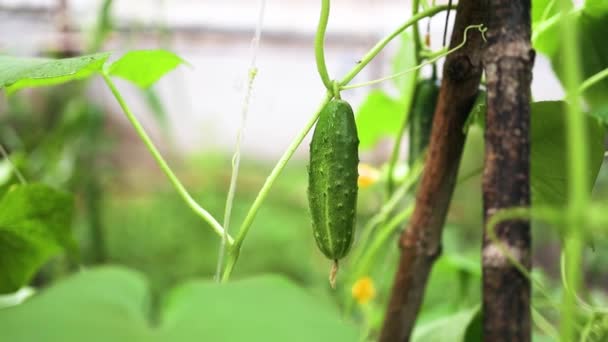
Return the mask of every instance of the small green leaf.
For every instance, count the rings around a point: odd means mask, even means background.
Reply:
[[[479,306],[474,308],[461,311],[455,314],[432,321],[417,327],[414,332],[413,337],[413,342],[443,342],[447,341],[460,342],[468,342],[481,341],[481,311]]]
[[[8,56],[0,56],[0,88],[5,88],[9,94],[26,87],[30,87],[49,86],[86,78],[99,71],[109,56],[109,53],[97,53],[99,54],[87,55],[78,57],[61,59],[27,58],[23,58]]]
[[[187,64],[183,59],[169,51],[161,50],[141,50],[137,51],[132,51],[128,52],[110,66],[108,70],[108,75],[119,77],[127,80],[142,88],[147,88],[156,82],[167,73],[174,69],[181,64]]]
[[[73,253],[76,249],[76,245],[71,236],[71,223],[73,208],[73,198],[68,194],[57,191],[41,184],[33,184],[12,187],[0,201],[0,270],[0,293],[12,292],[27,284],[37,269],[41,266],[51,257],[61,252],[63,248]]]
[[[369,93],[367,97],[360,106],[356,114],[356,120],[361,149],[368,149],[374,146],[382,137],[389,136],[393,136],[398,132],[405,114],[405,108],[403,103],[392,98],[384,92],[380,90],[374,90]]]
[[[358,341],[358,329],[342,320],[339,313],[322,303],[294,284],[282,278],[274,276],[264,276],[222,284],[209,281],[191,281],[171,291],[160,307],[159,322],[150,323],[150,297],[145,280],[139,273],[127,269],[115,267],[102,267],[81,272],[55,284],[20,305],[0,310],[0,328],[3,340],[12,341],[76,342],[139,341],[169,342],[210,341]],[[32,321],[37,325],[33,330]]]

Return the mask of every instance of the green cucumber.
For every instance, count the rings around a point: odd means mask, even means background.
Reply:
[[[353,112],[351,106],[344,100],[332,100],[322,110],[314,131],[310,147],[310,156],[308,198],[312,219],[313,232],[317,245],[323,254],[336,262],[347,254],[353,241],[358,188],[357,184],[358,174],[358,149],[359,141]]]
[[[439,90],[435,80],[431,79],[420,81],[416,88],[414,101],[409,123],[409,138],[408,165],[413,165],[420,157],[428,145],[431,131],[433,118],[438,96]]]

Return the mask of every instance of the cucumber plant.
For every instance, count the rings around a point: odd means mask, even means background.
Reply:
[[[413,17],[375,45],[361,59],[341,80],[331,79],[327,70],[324,53],[324,38],[329,16],[330,0],[321,0],[321,15],[315,41],[315,57],[320,78],[327,91],[315,113],[291,143],[266,180],[235,236],[227,234],[228,223],[221,224],[205,209],[193,199],[158,151],[114,84],[112,77],[121,77],[145,88],[151,85],[167,72],[185,62],[177,56],[165,51],[132,51],[113,63],[107,63],[108,53],[56,60],[0,57],[0,87],[10,93],[26,87],[49,86],[100,74],[143,142],[186,205],[212,228],[215,233],[224,238],[228,254],[225,266],[220,262],[223,282],[229,280],[239,257],[242,245],[261,206],[278,176],[312,128],[316,125],[310,148],[309,183],[308,196],[312,220],[313,234],[321,252],[337,264],[353,248],[351,277],[341,289],[349,299],[348,288],[359,276],[363,277],[374,271],[372,264],[378,264],[379,253],[398,232],[400,227],[411,215],[413,205],[401,206],[406,198],[411,199],[411,189],[422,168],[420,157],[428,141],[431,118],[437,99],[435,80],[423,80],[417,87],[415,99],[404,105],[402,116],[406,117],[402,132],[397,134],[393,151],[397,151],[391,161],[383,181],[393,183],[377,215],[364,225],[359,243],[352,247],[357,233],[355,222],[357,200],[358,128],[350,105],[341,99],[340,92],[359,87],[368,86],[414,73],[414,81],[419,82],[417,70],[466,45],[468,29],[476,28],[483,33],[483,25],[472,25],[465,30],[462,44],[450,50],[444,49],[437,52],[421,49],[419,32],[415,34],[416,62],[409,68],[398,70],[392,76],[353,85],[352,80],[395,38],[408,28],[417,25],[419,21],[449,9],[449,5],[430,6],[423,0],[424,10],[418,13],[419,1],[413,1],[415,8]],[[585,169],[587,155],[580,122],[581,106],[575,102],[569,104],[568,110],[572,115],[567,118],[574,124],[567,127],[570,139],[567,146],[577,157],[580,165],[569,164],[577,189],[572,191],[579,199],[571,217],[564,218],[552,208],[538,213],[522,208],[496,216],[490,227],[500,219],[519,217],[536,217],[550,221],[556,217],[568,219],[571,227],[584,211],[580,204],[590,203],[583,192],[587,187]],[[565,284],[572,284],[567,295],[571,305],[564,309],[564,316],[572,315],[581,276],[580,272],[573,272],[581,257],[581,245],[570,244],[567,250],[567,267],[570,273],[564,272]],[[395,169],[400,155],[398,147],[407,127],[410,140],[409,171],[405,177],[395,177]],[[569,96],[576,99],[578,83],[575,76],[566,76]],[[589,212],[595,223],[605,223],[605,219],[598,214],[602,206],[590,206]],[[582,83],[587,87],[597,84],[607,75],[604,71],[598,75],[587,75],[589,81]],[[469,321],[477,317],[477,310],[469,310],[466,316]],[[596,142],[603,132],[599,129],[591,134]],[[567,41],[572,51],[573,40],[571,36]],[[368,326],[372,314],[365,313]],[[602,8],[599,2],[588,1],[597,7]],[[567,336],[572,334],[572,328],[568,326]],[[556,19],[543,28],[551,27]],[[352,307],[345,305],[347,314]],[[577,233],[570,232],[570,236],[577,237]],[[595,315],[598,308],[591,307]],[[577,59],[569,56],[570,61]]]

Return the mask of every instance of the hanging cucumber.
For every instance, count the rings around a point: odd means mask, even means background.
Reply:
[[[332,100],[323,109],[315,128],[310,146],[310,156],[308,198],[312,217],[313,232],[317,244],[322,253],[334,262],[333,276],[337,270],[337,261],[345,256],[349,250],[353,240],[358,188],[357,184],[358,174],[358,149],[359,141],[353,112],[351,106],[344,100]]]
[[[410,118],[409,127],[409,140],[408,163],[411,166],[417,161],[428,145],[432,126],[434,112],[438,97],[439,89],[434,79],[427,79],[419,82],[416,88],[414,101]]]

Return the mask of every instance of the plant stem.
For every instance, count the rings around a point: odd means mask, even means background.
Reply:
[[[361,72],[389,42],[410,26],[416,23],[420,20],[427,17],[431,17],[442,11],[444,11],[450,8],[448,5],[438,5],[415,15],[389,35],[376,44],[361,60],[340,82],[341,87],[346,86],[349,82]]]
[[[317,69],[321,79],[323,83],[328,91],[332,92],[333,86],[329,76],[325,60],[324,49],[325,34],[328,22],[330,10],[330,0],[322,0],[321,11],[320,17],[316,34],[315,39],[315,54]]]
[[[422,49],[418,22],[416,22],[413,26],[412,31],[413,29],[414,43],[414,51],[413,51],[415,59],[415,64],[420,64],[422,59],[420,53],[421,49]],[[412,16],[415,16],[419,11],[420,4],[420,0],[412,0]]]
[[[351,264],[356,266],[357,268],[354,273],[360,274],[359,270],[359,261],[362,255],[366,251],[365,247],[371,242],[371,239],[376,227],[386,221],[397,206],[409,192],[415,183],[419,180],[424,164],[424,158],[421,158],[410,168],[402,184],[391,194],[389,198],[382,206],[375,215],[368,220],[362,230],[361,236],[358,239],[358,247],[352,253],[349,259],[351,260]]]
[[[108,75],[104,71],[102,75],[106,83],[140,138],[161,169],[169,179],[174,188],[187,205],[200,217],[209,224],[216,233],[221,237],[224,235],[224,230],[220,223],[208,212],[197,203],[186,190],[177,177],[172,171],[145,131],[143,127],[131,111],[120,93]],[[233,241],[232,237],[228,236],[228,245],[232,245]]]
[[[478,29],[480,32],[484,41],[486,41],[485,34],[486,29],[482,23],[477,25],[470,25],[465,29],[463,41],[460,44],[453,48],[448,50],[443,49],[438,52],[432,54],[433,57],[424,62],[413,67],[399,72],[395,74],[380,78],[380,79],[373,80],[351,85],[343,86],[341,90],[345,90],[374,85],[385,81],[398,78],[412,72],[416,72],[424,66],[433,64],[438,60],[446,56],[455,52],[465,46],[467,39],[468,30],[473,29]]]
[[[603,70],[590,77],[582,83],[580,87],[579,88],[579,94],[581,94],[589,88],[605,78],[607,78],[608,76],[608,68],[607,68]]]
[[[580,289],[582,277],[581,267],[582,257],[582,243],[579,237],[584,212],[589,202],[589,196],[590,186],[586,172],[588,168],[586,128],[579,95],[579,89],[581,78],[580,59],[577,41],[578,35],[574,17],[566,14],[570,11],[569,0],[561,0],[561,28],[563,65],[562,69],[567,97],[566,116],[567,120],[568,158],[568,226],[564,244],[566,260],[567,282],[564,286],[568,287],[571,291],[564,291],[561,313],[560,336],[565,341],[576,340],[576,328],[575,315],[576,295]]]
[[[234,241],[232,248],[230,250],[226,267],[222,276],[222,282],[228,281],[239,256],[241,246],[249,230],[258,211],[266,197],[267,197],[272,186],[284,168],[306,136],[312,128],[317,120],[322,110],[331,99],[332,95],[329,90],[315,113],[306,124],[304,128],[291,143],[270,174],[267,178],[245,218]]]
[[[394,216],[381,228],[366,252],[361,258],[357,269],[355,272],[357,278],[369,272],[373,261],[382,248],[392,235],[397,232],[397,228],[405,221],[409,219],[414,209],[414,203],[410,203],[406,208],[396,215]]]
[[[563,294],[561,311],[560,334],[562,341],[574,341],[576,334],[576,325],[577,295],[580,285],[582,276],[580,270],[582,262],[582,252],[583,246],[581,240],[576,237],[568,236],[564,241],[563,249],[565,253],[565,263],[564,268],[568,270],[564,280],[565,284],[563,285],[566,289]]]

